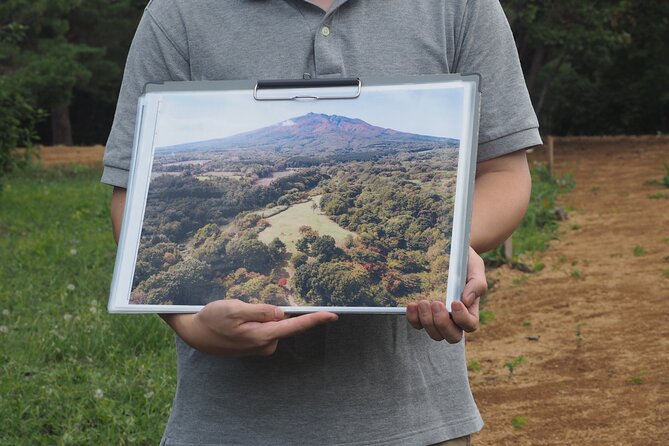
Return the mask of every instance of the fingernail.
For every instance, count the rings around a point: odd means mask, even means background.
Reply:
[[[277,319],[282,319],[284,314],[280,307],[276,307],[274,310],[275,318]]]
[[[451,311],[454,312],[459,312],[463,310],[463,304],[459,301],[453,301],[451,304]]]
[[[431,305],[432,310],[433,314],[438,314],[442,312],[444,307],[437,302],[432,302]]]
[[[423,301],[419,303],[419,311],[424,313],[429,311],[430,310],[429,305],[427,302]]]

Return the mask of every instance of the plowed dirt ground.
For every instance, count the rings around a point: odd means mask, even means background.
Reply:
[[[39,162],[42,166],[47,167],[61,166],[66,165],[75,164],[91,166],[101,166],[104,147],[100,145],[95,146],[48,146],[40,147],[40,153]]]
[[[540,258],[545,267],[541,272],[528,274],[504,268],[489,272],[489,277],[499,280],[496,290],[488,295],[486,306],[496,318],[467,339],[468,358],[480,362],[481,371],[470,371],[472,389],[486,423],[482,432],[474,437],[474,445],[669,445],[669,189],[653,182],[667,174],[662,162],[669,163],[669,139],[650,137],[559,139],[555,151],[557,174],[572,173],[576,182],[575,190],[561,197],[561,206],[567,209],[569,218],[561,224],[561,235]],[[520,356],[526,360],[511,372],[505,363]],[[532,157],[542,159],[540,151]]]

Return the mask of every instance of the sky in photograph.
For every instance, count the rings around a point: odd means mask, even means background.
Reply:
[[[417,134],[460,139],[464,93],[462,88],[428,88],[424,86],[420,89],[389,89],[385,87],[367,87],[358,99],[305,101],[255,101],[250,91],[232,91],[225,94],[206,92],[183,94],[172,94],[163,98],[160,107],[154,143],[156,147],[160,147],[227,137],[280,123],[311,112],[337,115],[360,119],[372,125]]]

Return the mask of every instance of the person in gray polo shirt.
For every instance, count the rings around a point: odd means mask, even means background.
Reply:
[[[469,436],[484,426],[469,388],[465,361],[463,331],[474,331],[478,324],[478,297],[486,290],[483,263],[476,253],[491,249],[510,234],[521,219],[528,202],[531,181],[523,149],[540,144],[538,124],[527,93],[510,29],[498,0],[236,0],[152,0],[146,8],[129,53],[114,122],[106,148],[102,181],[113,186],[112,217],[115,234],[119,233],[130,163],[137,100],[145,84],[173,80],[274,79],[456,73],[481,73],[482,97],[477,175],[468,279],[462,303],[455,302],[451,319],[442,304],[422,302],[409,305],[406,316],[339,316],[324,312],[285,319],[277,307],[224,300],[210,303],[200,313],[163,316],[176,333],[178,382],[172,410],[161,445],[396,445],[469,444]]]

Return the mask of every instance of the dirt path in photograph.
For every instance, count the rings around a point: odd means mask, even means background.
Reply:
[[[504,267],[488,275],[500,281],[489,295],[486,307],[496,317],[467,339],[468,358],[480,362],[480,372],[470,371],[472,389],[486,423],[483,431],[474,437],[474,445],[669,445],[669,254],[669,197],[652,199],[648,195],[668,195],[669,189],[647,181],[662,178],[666,173],[662,162],[669,163],[669,138],[640,137],[636,138],[603,138],[560,140],[556,147],[556,174],[573,173],[577,188],[561,197],[560,204],[568,210],[569,219],[561,224],[561,235],[540,258],[546,267],[540,272],[527,275]],[[510,371],[504,363],[520,356],[526,361]]]

